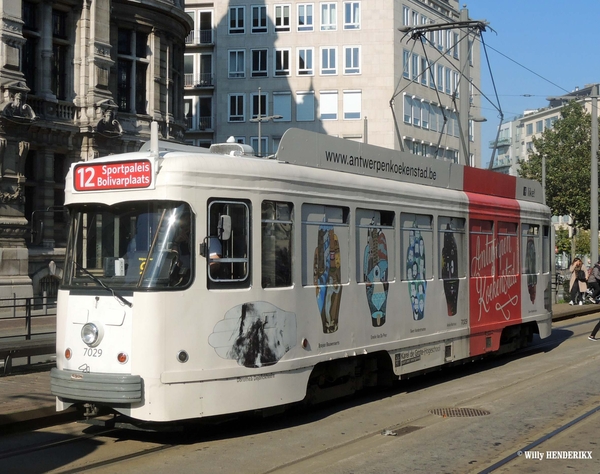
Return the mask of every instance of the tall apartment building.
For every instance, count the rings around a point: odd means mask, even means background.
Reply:
[[[185,106],[189,128],[185,136],[188,143],[204,146],[233,137],[238,141],[249,144],[263,155],[274,153],[285,130],[296,127],[442,159],[458,160],[460,133],[458,94],[461,77],[460,42],[468,44],[465,76],[479,88],[479,44],[473,31],[455,28],[428,31],[421,39],[413,40],[401,28],[444,24],[459,21],[460,15],[457,0],[304,1],[240,0],[205,2],[186,0],[186,11],[194,22],[194,28],[186,41],[185,72]],[[470,120],[467,132],[472,165],[480,164],[479,125]],[[464,112],[469,116],[479,116],[479,97],[470,85],[470,110]]]
[[[183,58],[185,39],[193,25],[184,10],[183,0],[147,0],[143,2],[128,0],[98,1],[68,0],[12,0],[0,2],[0,191],[0,298],[54,292],[61,273],[65,242],[64,185],[66,171],[71,163],[110,154],[136,150],[149,138],[151,121],[158,121],[163,139],[182,140],[186,127],[183,104]]]
[[[592,101],[591,96],[594,85],[586,85],[582,88],[578,88],[566,95],[550,98],[547,107],[525,111],[520,115],[501,125],[495,156],[492,168],[497,171],[516,176],[518,175],[519,166],[518,162],[527,160],[530,153],[534,150],[533,139],[540,138],[545,130],[553,128],[554,123],[560,118],[563,105],[570,100],[577,100],[584,108],[587,113],[592,113]],[[489,148],[493,149],[496,144],[495,140],[489,143]]]

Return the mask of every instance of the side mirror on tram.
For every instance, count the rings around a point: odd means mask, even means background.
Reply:
[[[217,231],[219,240],[226,241],[230,239],[231,235],[231,217],[228,215],[220,215],[219,220]]]

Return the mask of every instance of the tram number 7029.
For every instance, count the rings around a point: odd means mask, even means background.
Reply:
[[[84,348],[84,356],[91,357],[101,357],[102,355],[102,349],[94,348]]]

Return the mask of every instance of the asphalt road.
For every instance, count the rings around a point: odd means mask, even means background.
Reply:
[[[361,473],[448,472],[455,473],[484,472],[492,466],[499,472],[587,473],[600,471],[600,439],[596,428],[600,420],[599,368],[600,342],[591,342],[586,337],[599,317],[595,314],[555,323],[553,335],[528,352],[470,364],[401,382],[391,390],[381,390],[309,410],[267,419],[255,418],[214,425],[200,425],[182,434],[151,434],[119,430],[104,430],[79,424],[69,424],[3,438],[0,456],[3,472],[78,472],[88,467],[99,473],[118,472],[153,474],[166,472],[223,473],[298,473],[357,474]],[[561,453],[588,453],[593,459],[551,459]]]

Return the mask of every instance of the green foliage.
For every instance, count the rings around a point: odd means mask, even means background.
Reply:
[[[562,253],[571,254],[571,240],[569,236],[569,230],[565,228],[561,228],[556,231],[555,239],[555,243],[557,248],[557,253],[562,254]]]
[[[575,255],[590,255],[590,232],[587,230],[578,230],[575,240]]]
[[[577,227],[589,229],[590,225],[590,178],[591,156],[591,117],[580,104],[573,101],[563,107],[560,118],[554,124],[553,128],[545,129],[540,138],[533,138],[534,149],[530,153],[527,160],[519,160],[520,170],[518,174],[522,177],[542,181],[542,156],[546,156],[546,202],[552,210],[553,215],[568,215],[573,218]]]

